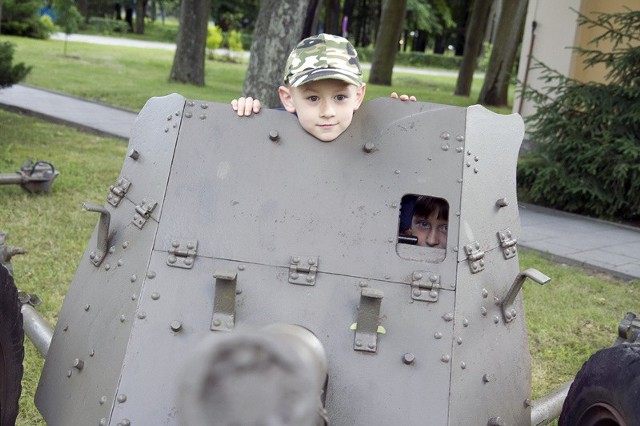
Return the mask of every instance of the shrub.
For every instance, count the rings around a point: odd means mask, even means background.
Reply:
[[[115,33],[126,33],[129,27],[126,21],[107,18],[91,17],[88,23],[90,28],[87,30],[101,34],[109,35]]]
[[[1,0],[2,14],[1,13],[2,22],[2,34],[28,37],[40,39],[45,39],[49,37],[51,32],[39,18],[38,10],[41,6],[40,0]]]
[[[227,40],[228,45],[230,50],[233,51],[243,51],[242,35],[239,31],[233,30],[229,32]]]
[[[437,54],[418,52],[409,52],[399,51],[396,56],[395,65],[416,67],[423,68],[459,69],[462,57],[454,56],[448,56]],[[361,62],[371,62],[373,55],[373,49],[359,47],[357,50]]]
[[[540,92],[526,86],[523,96],[535,102],[538,111],[526,120],[531,125],[529,135],[533,143],[533,149],[526,161],[521,162],[518,174],[519,184],[531,201],[555,208],[602,218],[634,221],[640,218],[640,101],[640,11],[628,10],[620,13],[600,14],[595,18],[579,17],[579,24],[600,27],[604,32],[593,41],[594,49],[576,49],[585,59],[587,66],[602,64],[607,68],[606,83],[590,82],[584,83],[564,76],[539,62],[534,65],[542,70],[542,80],[548,85]],[[612,41],[612,50],[605,52],[597,49],[597,43],[604,40]]]
[[[0,42],[0,88],[8,87],[23,80],[30,71],[32,67],[25,66],[24,63],[19,63],[13,66],[13,58],[14,48],[12,44],[8,42]]]
[[[224,39],[223,35],[222,30],[219,26],[210,26],[208,29],[208,35],[206,43],[206,47],[211,50],[219,49]]]

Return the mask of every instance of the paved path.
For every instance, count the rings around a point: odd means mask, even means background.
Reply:
[[[596,270],[600,270],[625,279],[640,279],[640,229],[592,219],[580,216],[524,204],[520,206],[522,233],[518,242],[518,246],[549,254],[559,261],[579,265]],[[60,122],[86,130],[127,140],[129,136],[136,113],[89,101],[23,85],[15,85],[10,88],[0,90],[0,107],[25,112],[56,122]],[[154,46],[160,45],[169,48],[165,43],[155,43]]]

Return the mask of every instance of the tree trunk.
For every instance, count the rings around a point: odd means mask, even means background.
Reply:
[[[243,91],[244,95],[260,99],[264,107],[271,108],[280,106],[280,102],[277,89],[283,82],[283,71],[289,54],[300,40],[308,10],[311,4],[310,0],[301,1],[295,0],[262,0],[260,9],[256,23],[254,34],[261,36],[254,36],[252,41],[250,59],[244,82]]]
[[[398,45],[406,11],[407,0],[384,0],[382,6],[382,14],[371,67],[369,81],[370,84],[391,85],[392,79],[393,66],[398,49]]]
[[[77,0],[76,5],[78,10],[83,17],[84,19],[83,18],[84,23],[88,23],[89,19],[88,2],[88,0]]]
[[[337,35],[342,35],[341,25],[342,26],[340,10],[340,0],[325,0],[325,25],[324,32],[327,33]]]
[[[477,63],[477,59],[481,50],[484,37],[481,37],[486,26],[486,22],[488,18],[491,5],[494,0],[475,0],[469,21],[465,38],[464,51],[454,94],[460,96],[469,96],[473,80],[473,76]]]
[[[502,2],[502,7],[496,30],[492,52],[479,98],[477,102],[484,105],[499,106],[508,106],[508,91],[509,85],[518,47],[521,41],[527,9],[528,0],[509,0]]]
[[[192,84],[200,86],[204,86],[205,82],[205,53],[208,21],[210,10],[210,0],[182,0],[180,16],[180,23],[178,32],[176,49],[171,72],[169,77],[169,81],[179,82]]]
[[[136,34],[144,34],[145,27],[145,23],[144,18],[145,20],[147,0],[137,0],[136,5]]]

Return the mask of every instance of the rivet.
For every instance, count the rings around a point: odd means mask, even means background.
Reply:
[[[375,348],[375,344],[371,343],[369,343],[368,346],[369,349],[373,349]]]
[[[177,261],[177,260],[176,256],[172,255],[170,255],[167,260],[168,263],[173,264]]]
[[[118,425],[123,426],[130,426],[131,424],[130,420],[125,418],[126,419],[122,419],[118,424]]]
[[[444,132],[440,134],[440,138],[444,140],[449,140],[451,136],[449,132]]]
[[[460,337],[458,337],[456,342],[457,342],[458,345],[461,345],[463,343],[463,339]]]
[[[246,269],[245,265],[241,265],[243,264],[239,265],[238,265],[237,269],[241,271],[244,271]]]
[[[104,268],[104,269],[108,271],[109,269],[110,271],[111,265],[108,263],[107,263]]]
[[[297,257],[293,257],[292,259],[292,262],[296,264],[300,262],[300,258],[296,256]]]
[[[165,127],[164,130],[165,133],[168,133],[170,129],[168,128],[170,127]]]
[[[415,360],[415,358],[414,354],[410,353],[406,353],[403,355],[403,359],[402,359],[404,364],[409,365],[413,364]]]
[[[180,321],[172,321],[170,325],[171,330],[175,332],[179,332],[182,328],[182,325]]]
[[[432,274],[432,275],[429,276],[429,281],[433,283],[435,283],[436,282],[438,278],[437,276]]]
[[[131,275],[130,280],[132,283],[136,281],[137,280],[137,276],[138,275],[135,274]]]
[[[466,318],[464,318],[463,321],[463,325],[464,327],[468,327],[469,323],[469,320]]]
[[[200,105],[202,109],[206,109],[208,108],[208,104],[204,103]]]
[[[186,118],[190,118],[192,117],[192,113],[190,112],[186,112],[185,115]]]
[[[361,340],[356,340],[355,344],[357,347],[361,347],[362,345],[362,344]]]
[[[363,148],[365,152],[370,153],[374,151],[375,149],[375,144],[371,142],[366,142]]]
[[[431,290],[429,294],[431,298],[436,298],[438,296],[438,292],[435,290]]]
[[[90,357],[93,357],[95,355],[95,351],[94,349],[90,349],[89,354]]]
[[[167,121],[171,121],[173,116],[171,114],[167,116]]]
[[[422,291],[421,290],[416,288],[416,289],[413,290],[413,293],[414,297],[419,297],[422,293]]]
[[[205,120],[206,119],[206,115],[204,114],[202,114],[198,117],[202,120]]]
[[[126,317],[124,314],[120,316],[120,322],[123,323],[126,321]]]
[[[156,276],[156,272],[154,271],[148,271],[147,276],[147,278],[152,279],[154,279]]]
[[[486,374],[484,374],[482,378],[483,383],[487,383],[490,382],[490,379],[488,375]]]
[[[524,400],[524,405],[525,407],[529,407],[532,406],[532,401],[528,398]]]
[[[137,295],[134,293],[133,295],[132,293],[131,300],[135,301],[137,299]]]
[[[72,371],[70,368],[67,373],[67,377],[70,378],[72,375]]]
[[[221,320],[217,319],[216,318],[213,322],[213,325],[217,327],[219,327],[221,324]]]
[[[494,323],[496,324],[500,322],[498,321],[500,321],[498,316],[494,316]]]
[[[399,170],[395,170],[394,172],[395,174],[399,174],[402,172]]]
[[[454,318],[454,317],[453,313],[445,313],[442,317],[444,320],[448,322],[453,320]]]
[[[73,367],[77,369],[78,370],[82,370],[84,366],[84,361],[80,359],[76,358],[73,362]]]
[[[151,294],[151,298],[154,300],[158,300],[160,298],[160,294],[158,292],[154,292]]]
[[[307,262],[309,265],[313,265],[315,264],[315,260],[313,258],[309,258]]]
[[[459,142],[463,142],[464,140],[464,136],[462,135],[458,135],[457,137],[456,135],[456,140]]]
[[[269,133],[269,139],[274,142],[278,141],[280,139],[279,132],[275,130],[271,130]]]
[[[191,99],[188,103],[188,106],[193,107],[195,104],[196,103],[192,100]],[[178,113],[179,112],[176,112],[176,116]]]
[[[130,242],[127,241],[123,242],[122,247],[124,249],[128,248],[129,244],[129,243]]]
[[[120,267],[124,265],[124,263],[123,259],[119,259],[117,262],[117,266]]]
[[[106,418],[101,418],[99,422],[99,426],[105,426],[107,425],[107,421]]]
[[[89,256],[91,260],[95,259],[96,255],[96,253],[95,252],[91,252]]]
[[[487,314],[487,310],[486,307],[482,306],[480,312],[481,310],[481,315],[484,316],[488,315]]]
[[[396,240],[392,237],[389,237],[387,241],[390,243],[392,243]]]
[[[445,144],[441,146],[441,149],[444,151],[448,151],[449,149],[449,145],[447,144]]]
[[[421,280],[423,277],[422,273],[418,272],[414,272],[413,277],[414,280]]]
[[[466,369],[466,364],[465,362],[461,362],[460,365],[461,369]]]
[[[368,282],[366,281],[360,281],[359,284],[360,287],[368,287]]]
[[[85,312],[86,311],[89,311],[90,307],[90,304],[86,304],[84,307]]]
[[[474,173],[476,173],[476,175],[479,171],[479,169],[478,168],[474,168]]]
[[[291,272],[290,274],[290,278],[294,280],[298,279],[299,278],[299,274],[295,272]]]
[[[242,294],[242,289],[238,288],[237,288],[235,292],[236,294],[237,295]]]
[[[138,318],[141,319],[145,319],[146,317],[146,313],[144,312],[139,312],[137,315]]]
[[[389,280],[391,279],[391,275],[388,275],[388,274],[384,276],[385,280]]]
[[[442,354],[441,360],[442,362],[447,363],[449,362],[451,358],[450,355],[446,354],[444,354],[443,356]]]
[[[395,209],[396,208],[398,207],[398,204],[394,202],[392,203],[391,203],[390,207]]]
[[[314,278],[311,276],[307,276],[306,279],[307,282],[313,282]]]
[[[138,151],[134,149],[131,149],[128,154],[128,156],[134,160],[138,160],[140,155]]]
[[[67,332],[69,327],[67,323],[63,328],[63,331]]]
[[[464,149],[461,147],[457,147],[456,150],[456,152],[461,153],[462,153]]]
[[[102,396],[99,400],[99,404],[102,405],[104,405],[105,404],[107,400],[106,396]]]
[[[483,288],[482,291],[482,296],[483,298],[487,298],[489,293],[487,289],[485,288]]]
[[[188,242],[187,244],[187,248],[190,250],[194,249],[195,247],[194,243],[192,242]]]
[[[437,339],[441,339],[443,336],[444,335],[440,332],[435,332],[434,334],[434,338]]]
[[[119,394],[117,397],[117,401],[120,403],[122,403],[126,402],[127,398],[125,394]]]
[[[466,162],[466,167],[469,167],[467,168],[471,167],[471,163],[470,162]]]
[[[479,157],[477,156],[475,156],[474,159],[475,162],[478,162],[479,161]]]

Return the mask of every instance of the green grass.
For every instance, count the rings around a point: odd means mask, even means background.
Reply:
[[[175,92],[189,98],[226,103],[241,94],[246,65],[207,60],[206,65],[205,87],[199,87],[167,82],[173,59],[173,52],[156,49],[146,49],[95,45],[84,43],[68,43],[67,56],[63,55],[63,41],[49,40],[37,40],[6,36],[2,38],[16,45],[14,62],[23,62],[34,67],[24,83],[110,104],[138,112],[151,96],[161,96]],[[392,90],[417,96],[420,101],[468,106],[476,102],[482,83],[482,79],[475,79],[471,97],[452,96],[456,81],[456,76],[437,76],[412,74],[396,72],[393,79],[393,86],[367,85],[367,99],[388,96]],[[509,108],[492,108],[495,112],[510,113]],[[365,82],[368,75],[365,71]]]
[[[126,144],[119,140],[98,137],[62,126],[46,123],[30,117],[0,111],[0,170],[5,173],[16,170],[26,158],[50,160],[61,172],[50,195],[30,195],[17,186],[0,186],[0,228],[9,232],[9,245],[26,248],[30,253],[13,259],[16,282],[22,290],[40,295],[44,303],[38,310],[54,325],[68,286],[97,220],[97,215],[83,211],[81,204],[84,200],[103,204],[110,185],[117,179],[126,151]],[[526,314],[533,365],[533,397],[537,398],[572,378],[589,355],[599,349],[610,345],[615,340],[618,323],[629,309],[637,309],[633,302],[640,299],[640,282],[625,282],[599,274],[592,274],[578,268],[557,264],[537,254],[520,250],[521,269],[534,267],[552,277],[552,282],[543,287],[527,282],[525,289]],[[27,342],[21,411],[18,426],[45,425],[32,401],[43,364],[31,343]]]

